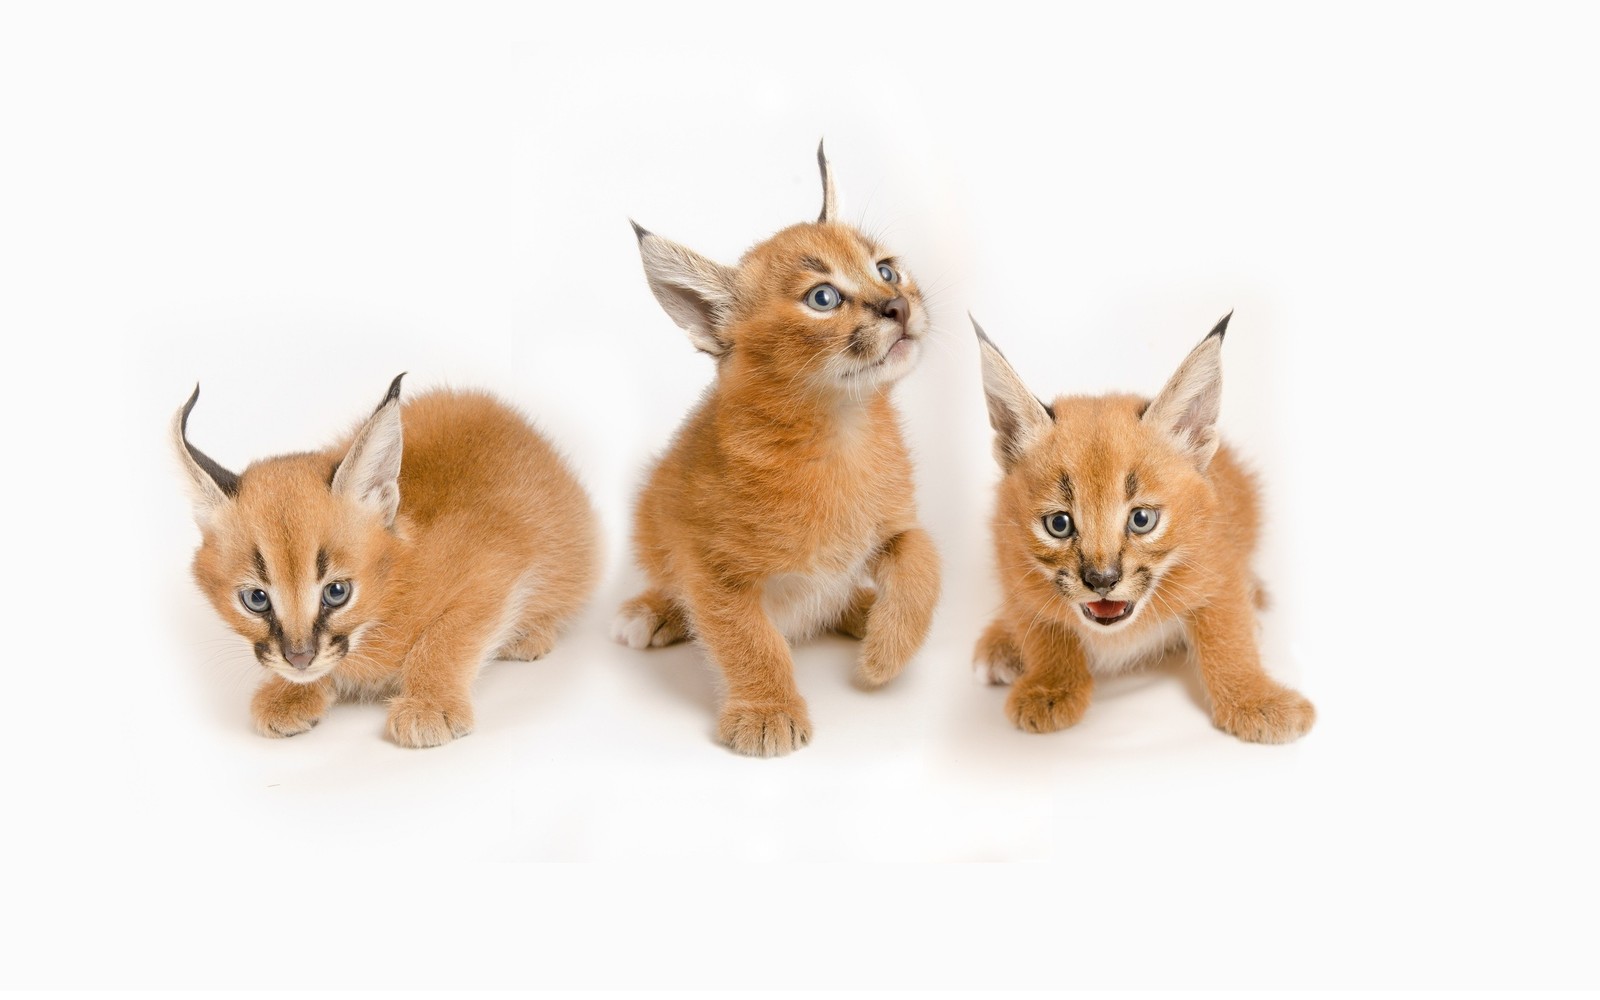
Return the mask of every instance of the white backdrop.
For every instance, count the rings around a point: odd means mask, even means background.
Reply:
[[[898,7],[317,5],[7,6],[0,15],[0,328],[7,346],[5,612],[9,660],[0,985],[1356,986],[1595,985],[1594,652],[1577,625],[1595,598],[1589,496],[1598,229],[1594,25],[1564,7],[1370,6]],[[845,214],[884,238],[932,293],[934,342],[897,395],[917,460],[920,507],[945,559],[945,593],[928,646],[898,682],[869,695],[848,684],[853,645],[826,638],[796,651],[815,743],[788,759],[747,761],[714,744],[714,678],[694,647],[638,653],[609,643],[606,623],[639,582],[626,547],[628,503],[648,462],[713,374],[648,294],[627,217],[724,261],[820,204],[812,150],[825,135]],[[573,458],[605,519],[608,570],[593,605],[545,662],[491,665],[477,685],[478,732],[443,749],[405,752],[381,739],[381,706],[339,706],[313,734],[272,742],[252,733],[246,703],[258,669],[188,579],[195,532],[166,438],[168,418],[200,380],[192,438],[225,465],[322,445],[371,408],[402,369],[411,393],[434,384],[487,385],[528,410]],[[1011,729],[998,690],[971,683],[970,647],[998,601],[985,534],[993,468],[968,308],[1038,392],[1153,390],[1230,307],[1223,430],[1264,476],[1270,529],[1258,566],[1276,598],[1261,640],[1270,669],[1317,703],[1318,727],[1294,747],[1244,746],[1212,728],[1185,671],[1166,668],[1103,686],[1080,727],[1041,738]],[[1024,866],[743,866],[822,861],[1040,861]],[[586,869],[483,865],[504,860],[605,860]]]

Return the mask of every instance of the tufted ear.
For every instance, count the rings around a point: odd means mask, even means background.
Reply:
[[[1208,335],[1188,356],[1166,385],[1146,409],[1142,421],[1166,434],[1179,449],[1190,455],[1200,469],[1205,471],[1219,444],[1215,426],[1220,412],[1221,378],[1220,351],[1231,316],[1231,310],[1216,325]]]
[[[818,222],[835,222],[837,217],[835,190],[831,176],[829,164],[824,152],[823,142],[819,141],[817,157],[821,174],[823,190],[823,202]]]
[[[238,475],[226,469],[188,442],[186,434],[187,421],[199,395],[198,383],[191,396],[175,415],[172,426],[172,440],[187,476],[190,497],[196,521],[203,530],[218,510],[230,502],[238,493],[240,480]]]
[[[687,332],[692,343],[699,350],[716,357],[726,354],[731,345],[718,333],[732,311],[735,300],[736,270],[710,260],[681,245],[652,233],[632,222],[637,237],[643,265],[651,290],[667,314]]]
[[[1008,472],[1026,451],[1053,422],[1052,412],[1029,391],[995,344],[988,338],[976,320],[971,320],[980,344],[983,380],[990,422],[995,432],[994,454],[1002,469]]]
[[[403,450],[400,392],[403,373],[394,379],[383,401],[358,431],[348,451],[335,470],[331,485],[332,493],[373,509],[389,527],[394,523],[400,499],[398,477],[401,469]]]

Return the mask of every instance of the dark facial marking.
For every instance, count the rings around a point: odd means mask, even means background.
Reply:
[[[270,584],[268,573],[262,552],[258,547],[253,550],[253,558],[254,566],[261,580],[265,584]]]
[[[349,639],[348,635],[339,634],[330,637],[330,645],[336,649],[342,657],[348,655],[350,647]]]
[[[1066,474],[1062,474],[1059,481],[1060,491],[1066,506],[1069,510],[1073,508],[1075,501],[1075,495],[1074,490],[1069,478]]]
[[[316,566],[317,576],[319,581],[327,575],[328,559],[328,555],[325,549],[319,547],[316,558]]]
[[[846,347],[847,352],[854,356],[864,358],[870,355],[872,348],[866,336],[866,326],[862,324],[855,327],[852,331]]]
[[[809,270],[823,275],[827,275],[831,273],[831,269],[819,259],[808,255],[801,258],[800,265]]]
[[[270,644],[266,641],[261,641],[253,644],[254,653],[259,662],[265,665],[267,655],[270,650]]]
[[[1125,483],[1126,500],[1131,502],[1138,493],[1139,485],[1139,481],[1135,472],[1130,471],[1126,476]]]

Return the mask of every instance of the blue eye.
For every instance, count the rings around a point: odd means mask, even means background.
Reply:
[[[1146,534],[1153,530],[1159,521],[1159,511],[1149,508],[1140,507],[1134,508],[1130,515],[1128,525],[1130,531],[1136,534]]]
[[[805,301],[811,307],[820,311],[829,311],[837,307],[842,300],[841,294],[834,286],[824,283],[815,287],[807,294]]]
[[[895,270],[886,263],[879,263],[877,269],[880,276],[884,281],[895,285],[899,280],[899,276]]]
[[[1059,539],[1066,539],[1072,536],[1074,528],[1071,516],[1064,512],[1057,512],[1043,517],[1043,524],[1048,534]]]
[[[270,610],[271,604],[268,594],[260,588],[248,588],[240,591],[240,599],[245,608],[252,613],[260,615]]]
[[[336,608],[346,604],[351,595],[352,589],[349,583],[345,581],[334,581],[323,588],[322,603],[329,608]]]

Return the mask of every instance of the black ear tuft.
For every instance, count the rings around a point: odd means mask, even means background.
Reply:
[[[187,421],[198,399],[200,389],[198,382],[181,412],[179,432],[183,445],[192,461],[208,476],[225,495],[231,498],[237,496],[239,491],[239,476],[223,467],[191,444],[187,438]]]
[[[642,240],[645,236],[650,235],[649,231],[630,218],[629,223],[632,227],[638,240]]]
[[[380,411],[386,406],[395,401],[399,398],[401,389],[401,383],[407,372],[402,372],[394,378],[386,394],[384,399],[373,413]]]
[[[823,140],[819,140],[817,155],[823,190],[823,203],[818,219],[818,223],[833,222],[836,217],[836,197],[829,166],[825,153]]]
[[[1003,353],[998,347],[987,335],[973,315],[969,310],[969,319],[979,340],[988,344],[1004,357]]]
[[[1233,313],[1232,309],[1229,312],[1220,319],[1208,335],[1208,337],[1213,336],[1224,338]]]

